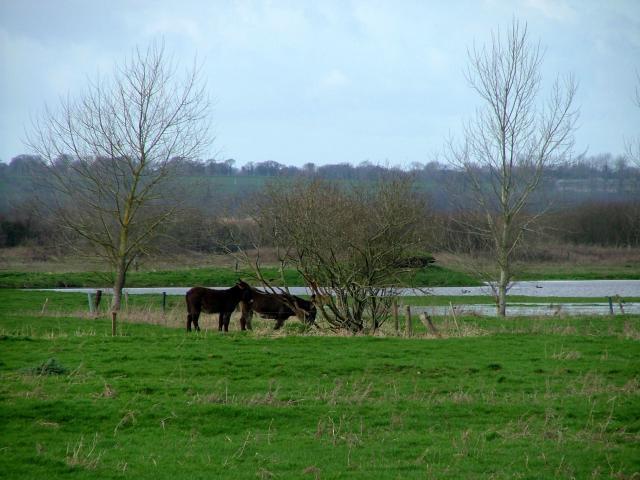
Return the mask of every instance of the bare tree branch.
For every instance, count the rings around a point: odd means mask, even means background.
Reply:
[[[208,114],[210,107],[204,85],[200,82],[196,66],[184,76],[178,76],[176,67],[166,55],[163,44],[154,43],[145,50],[137,49],[115,69],[109,78],[98,77],[88,81],[86,89],[76,97],[61,98],[57,111],[46,108],[41,116],[34,121],[28,140],[30,147],[44,159],[48,165],[47,176],[44,180],[55,194],[48,211],[57,212],[64,228],[84,239],[95,248],[97,254],[107,261],[115,273],[113,309],[119,310],[121,293],[129,266],[135,257],[147,247],[154,234],[176,211],[176,205],[166,202],[164,189],[172,173],[170,161],[174,158],[190,158],[196,156],[209,142]]]
[[[353,332],[366,330],[375,331],[386,319],[402,273],[407,271],[400,261],[421,248],[420,227],[426,207],[413,189],[412,181],[409,177],[380,180],[376,185],[340,187],[325,181],[301,181],[284,188],[280,185],[270,185],[261,201],[253,203],[252,217],[257,225],[261,242],[273,246],[278,254],[281,265],[290,265],[297,269],[314,295],[321,315],[332,329],[346,329]]]
[[[485,104],[476,113],[475,118],[465,125],[463,142],[459,144],[449,141],[448,154],[451,163],[464,172],[469,181],[468,194],[483,214],[465,217],[457,221],[460,227],[490,239],[498,271],[498,278],[487,278],[495,290],[499,314],[504,315],[506,310],[506,293],[513,276],[511,257],[522,236],[523,231],[537,217],[525,213],[531,197],[540,184],[544,170],[552,162],[570,153],[577,114],[573,106],[577,87],[574,78],[557,79],[546,102],[540,103],[538,99],[541,88],[541,77],[539,73],[543,56],[540,45],[530,41],[526,25],[514,20],[505,35],[493,34],[490,43],[480,48],[474,47],[468,51],[469,61],[466,77],[472,89],[478,94]]]

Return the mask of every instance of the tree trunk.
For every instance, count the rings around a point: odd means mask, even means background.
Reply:
[[[506,317],[507,289],[511,278],[510,263],[510,256],[509,247],[511,220],[507,214],[502,221],[502,226],[501,237],[499,243],[498,260],[500,277],[498,287],[498,291],[497,314],[502,317]],[[506,205],[506,191],[503,195],[503,201]]]
[[[122,291],[125,285],[127,269],[128,267],[127,257],[128,229],[128,225],[131,200],[129,199],[124,215],[125,221],[120,231],[118,254],[116,261],[116,272],[113,288],[113,292],[112,311],[116,312],[120,310],[121,304]]]
[[[126,263],[125,258],[120,258],[117,265],[116,270],[116,274],[113,286],[113,290],[112,311],[116,312],[120,310],[121,304],[122,291],[125,285],[126,273]]]
[[[501,265],[500,268],[500,279],[498,287],[498,293],[497,312],[499,316],[504,317],[506,316],[507,287],[509,282],[508,267]]]

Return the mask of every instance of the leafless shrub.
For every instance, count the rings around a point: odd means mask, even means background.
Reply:
[[[389,316],[389,309],[399,281],[399,274],[413,270],[404,266],[403,261],[423,243],[420,238],[422,214],[426,209],[423,200],[414,190],[412,178],[406,176],[398,176],[365,185],[352,185],[347,188],[322,180],[300,181],[285,189],[280,185],[270,185],[260,200],[254,201],[251,215],[258,228],[255,246],[267,245],[275,247],[281,267],[290,265],[297,269],[315,296],[319,313],[333,330],[345,329],[350,332],[375,332]],[[253,266],[259,279],[274,293],[289,293],[274,286],[261,274],[259,258],[251,260],[245,255],[242,259]]]

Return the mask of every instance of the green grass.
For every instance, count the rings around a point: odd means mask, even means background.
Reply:
[[[236,270],[228,268],[217,267],[215,268],[205,268],[178,270],[169,270],[130,272],[127,277],[127,287],[183,286],[202,285],[211,286],[231,286],[240,278],[250,278],[253,274],[248,270]],[[99,287],[110,286],[113,280],[111,274],[104,272],[64,272],[60,273],[48,272],[28,272],[6,271],[0,273],[0,288],[43,288],[66,287]],[[303,282],[295,271],[287,271],[284,278],[290,283]],[[276,268],[265,269],[265,277],[275,279],[280,277]]]
[[[518,266],[518,280],[528,280],[532,281],[547,280],[640,280],[640,266],[637,261],[633,260],[612,264],[607,261],[605,256],[605,259],[599,259],[595,262],[587,262],[576,264],[562,264],[561,268],[552,262],[537,264],[535,262],[528,264],[523,264]]]
[[[589,268],[588,270],[578,269],[571,271],[566,271],[560,272],[547,269],[540,271],[525,271],[517,278],[520,280],[538,281],[547,280],[640,280],[640,272],[637,266],[630,266],[626,267],[621,267],[614,269],[601,269]]]
[[[0,467],[3,478],[134,478],[138,479],[247,478],[452,478],[631,478],[640,471],[640,364],[640,316],[617,316],[612,318],[458,319],[464,336],[407,339],[391,338],[282,335],[234,332],[223,336],[211,331],[188,335],[183,330],[143,324],[121,324],[119,336],[111,338],[109,320],[74,317],[69,313],[86,307],[86,296],[4,290],[0,292]],[[56,370],[46,376],[34,373],[51,359]],[[444,333],[451,324],[441,317],[435,322]],[[50,299],[44,317],[39,314],[45,297]],[[284,330],[294,332],[298,323],[289,321]]]
[[[209,286],[232,286],[239,278],[248,279],[255,277],[251,271],[244,269],[235,270],[231,268],[217,267],[207,268],[130,272],[127,277],[127,287],[186,286],[200,285]],[[0,271],[0,288],[46,288],[69,287],[100,287],[109,286],[112,281],[111,275],[104,272],[68,272],[64,273],[38,272]],[[417,286],[460,286],[479,285],[478,281],[462,273],[436,266],[432,266],[417,272],[414,279],[406,283]],[[296,286],[305,285],[302,278],[295,270],[285,270],[284,274],[285,282],[289,285]],[[264,268],[263,273],[266,279],[279,283],[280,275],[279,270],[275,268]]]

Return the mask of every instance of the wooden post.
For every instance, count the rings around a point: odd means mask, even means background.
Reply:
[[[102,290],[98,290],[100,289],[96,290],[95,299],[94,301],[95,311],[97,313],[101,302],[102,292]]]
[[[394,300],[392,306],[392,312],[394,320],[394,324],[395,332],[396,335],[399,335],[399,314],[397,300]]]
[[[94,312],[94,304],[93,302],[91,293],[87,293],[88,300],[89,312],[93,314]]]
[[[166,292],[162,292],[162,310],[164,314],[166,310],[166,302],[167,294]]]
[[[440,334],[433,323],[431,317],[425,313],[421,313],[419,316],[420,319],[427,329],[431,331],[435,336],[440,338],[441,336]]]
[[[623,315],[625,314],[623,306],[623,299],[618,295],[616,295],[616,299],[619,305],[620,310]]]
[[[614,315],[613,306],[612,297],[608,297],[609,309],[609,311],[610,315]]]
[[[406,314],[406,322],[405,329],[406,335],[407,337],[411,337],[413,332],[412,326],[411,311],[410,306],[406,304],[405,308]]]
[[[456,316],[455,310],[452,304],[452,302],[448,302],[450,303],[450,307],[456,328],[459,336],[461,336],[460,328],[459,327]]]
[[[116,311],[112,311],[112,336],[116,336],[116,325],[117,313]]]

